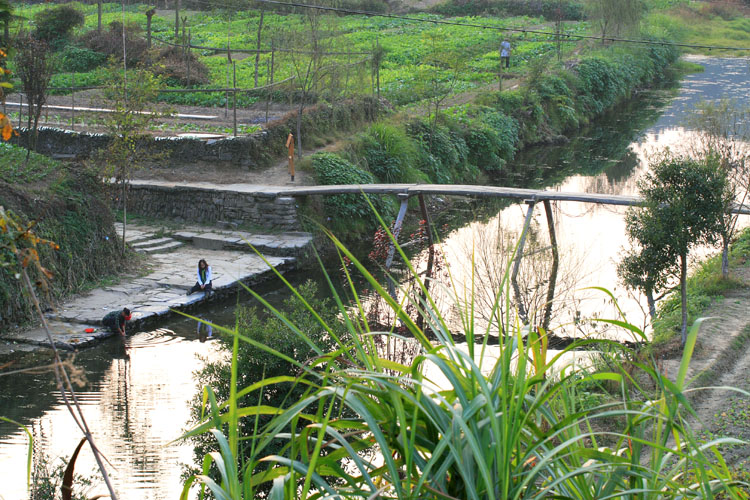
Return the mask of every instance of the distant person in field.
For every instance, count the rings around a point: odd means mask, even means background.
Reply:
[[[204,259],[200,259],[197,268],[197,280],[195,284],[187,293],[187,295],[197,292],[202,291],[207,294],[212,292],[212,275],[211,268]]]
[[[509,68],[510,64],[511,46],[510,42],[506,40],[501,43],[501,68],[505,62],[505,69]]]
[[[109,328],[112,333],[118,333],[122,336],[125,336],[125,328],[126,322],[131,320],[132,317],[131,312],[128,308],[125,308],[120,311],[111,311],[102,319],[102,323],[105,327]]]

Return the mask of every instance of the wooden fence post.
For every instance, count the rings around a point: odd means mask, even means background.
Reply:
[[[236,61],[232,61],[233,73],[233,136],[237,138],[237,93],[236,70]]]
[[[499,55],[500,55],[499,59],[500,65],[499,63],[498,82],[498,91],[502,91],[503,68],[502,49],[503,48],[499,48],[498,51]]]
[[[153,15],[155,15],[156,11],[153,7],[146,12],[147,20],[147,45],[148,49],[151,49],[152,43],[152,27],[151,29]]]
[[[345,77],[345,81],[344,96],[345,98],[348,92],[349,77],[350,73],[351,57],[350,49],[348,47],[347,49],[347,63]]]
[[[181,0],[175,0],[175,35],[174,33],[175,42],[179,42],[179,32],[180,18],[180,14]]]
[[[75,92],[75,73],[71,73],[72,80],[71,87],[71,126],[72,130],[75,130],[75,96],[74,98]]]
[[[225,99],[226,103],[225,108],[225,118],[229,117],[228,116],[229,102],[229,88],[230,80],[229,67],[232,61],[231,56],[229,40],[227,43],[227,55],[226,78],[226,94]]]
[[[269,87],[266,91],[266,98],[265,115],[265,119],[264,124],[268,124],[268,117],[270,101],[270,89]],[[270,74],[270,61],[266,60],[267,70],[267,80],[266,84],[269,85],[270,81],[269,82]]]
[[[191,30],[188,31],[187,48],[186,46],[187,54],[186,62],[187,70],[187,85],[190,86],[191,84],[191,48],[190,50],[191,42]]]
[[[376,66],[376,82],[377,96],[379,102],[380,100],[380,65],[382,57],[380,57],[380,52],[379,39],[380,38],[376,37],[376,44],[378,56],[378,60]]]

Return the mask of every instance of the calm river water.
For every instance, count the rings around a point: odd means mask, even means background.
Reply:
[[[76,354],[75,363],[84,369],[87,382],[80,394],[86,417],[102,450],[110,462],[115,488],[123,499],[160,499],[180,497],[182,465],[192,461],[191,446],[173,442],[185,427],[189,417],[188,401],[195,396],[196,386],[192,374],[205,359],[222,355],[206,331],[197,331],[194,321],[177,319],[163,326],[168,330],[138,333],[123,340],[117,338]],[[690,58],[706,67],[704,72],[686,76],[678,90],[651,91],[600,120],[564,146],[530,150],[517,158],[518,165],[544,165],[549,175],[542,175],[536,185],[553,190],[624,194],[636,194],[636,179],[646,170],[644,160],[652,151],[667,146],[678,147],[691,141],[690,132],[684,128],[687,113],[698,100],[732,97],[747,105],[750,94],[750,67],[745,59]],[[554,207],[561,257],[554,327],[571,334],[583,330],[576,317],[613,316],[613,311],[606,296],[583,288],[594,285],[612,288],[632,323],[643,321],[637,301],[628,297],[616,284],[615,264],[625,243],[623,209],[563,202]],[[0,414],[25,424],[33,432],[35,453],[43,452],[53,464],[71,455],[81,436],[61,400],[50,373],[0,377]],[[514,204],[487,221],[472,223],[451,232],[444,240],[449,262],[467,262],[473,250],[478,273],[487,281],[494,277],[507,254],[497,242],[514,241],[526,207]],[[9,424],[0,423],[0,499],[11,500],[26,498],[25,467],[27,440],[25,434]],[[546,258],[535,259],[535,255],[545,255],[547,226],[543,211],[538,208],[533,226],[536,243],[527,248],[528,297],[531,309],[537,304],[540,291],[533,288],[535,274],[544,275]],[[212,305],[201,314],[216,323],[231,324],[234,301],[224,305]],[[92,474],[95,466],[89,449],[84,447],[75,470],[85,475]],[[270,285],[264,288],[264,295],[276,302],[283,300],[284,289]],[[468,267],[452,266],[456,281],[462,281]],[[105,492],[103,486],[96,485],[88,496]]]

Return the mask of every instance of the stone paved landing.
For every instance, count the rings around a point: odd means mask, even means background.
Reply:
[[[187,311],[198,304],[233,292],[240,282],[252,284],[272,277],[273,271],[269,265],[282,271],[293,267],[298,260],[292,255],[303,253],[311,244],[312,237],[306,233],[263,235],[225,231],[214,232],[199,228],[191,228],[183,236],[184,240],[209,241],[205,246],[184,245],[168,253],[156,253],[151,255],[142,275],[122,278],[119,284],[99,288],[79,295],[63,303],[54,311],[47,315],[56,345],[64,349],[74,349],[90,345],[113,334],[101,326],[101,320],[108,312],[126,307],[131,309],[133,317],[126,330],[141,329],[177,311]],[[206,259],[212,269],[214,293],[208,298],[202,291],[188,296],[186,292],[195,284],[197,264],[200,259]],[[30,330],[4,333],[2,340],[41,345],[47,345],[47,338],[42,327]],[[125,235],[129,243],[147,241],[166,231],[142,226],[133,226]],[[244,240],[253,241],[289,255],[285,257],[276,256],[264,251],[268,264],[246,244]],[[84,332],[88,328],[94,328],[92,333]]]
[[[197,263],[203,257],[212,268],[215,295],[221,295],[235,287],[238,281],[251,282],[262,279],[271,271],[261,258],[247,253],[221,250],[205,250],[184,246],[180,251],[167,254],[156,254],[152,256],[151,272],[143,276],[131,279],[117,285],[94,290],[65,303],[50,317],[65,322],[90,324],[97,323],[108,311],[128,306],[133,312],[133,323],[140,325],[149,320],[168,314],[171,308],[181,310],[207,299],[202,291],[186,297],[186,291],[195,284]],[[266,257],[273,267],[283,267],[292,263],[294,259]]]
[[[73,323],[50,320],[48,323],[53,340],[58,348],[69,350],[73,350],[78,348],[91,346],[101,339],[109,337],[113,335],[110,331],[102,327],[99,323],[90,325],[78,323]],[[20,346],[34,345],[45,346],[49,345],[48,339],[42,327],[20,332],[12,332],[2,337],[4,341],[20,342],[16,346],[16,350],[27,350]],[[89,328],[93,330],[90,334],[85,330]]]

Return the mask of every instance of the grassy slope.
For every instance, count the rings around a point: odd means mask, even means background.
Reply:
[[[706,45],[730,47],[750,48],[750,10],[724,3],[695,2],[680,1],[666,3],[673,4],[661,9],[653,8],[647,16],[647,22],[655,26],[659,26],[672,32],[680,42],[698,45]],[[687,52],[719,57],[736,56],[746,57],[749,51],[727,50],[717,51],[705,49],[691,48]],[[658,4],[665,2],[651,2]]]
[[[122,261],[118,249],[109,208],[103,201],[105,194],[99,181],[79,167],[71,167],[39,155],[31,154],[27,163],[26,150],[0,143],[0,205],[12,213],[25,225],[35,220],[33,231],[39,236],[60,245],[60,251],[54,251],[47,247],[40,247],[40,262],[53,273],[48,293],[40,293],[45,304],[50,304],[57,298],[76,292],[107,275],[115,273]],[[29,316],[31,304],[20,288],[20,281],[14,277],[16,271],[12,264],[15,260],[3,246],[6,234],[0,233],[0,262],[10,263],[10,267],[0,267],[0,331],[11,325],[26,322]],[[20,239],[17,243],[23,248],[26,242]]]

